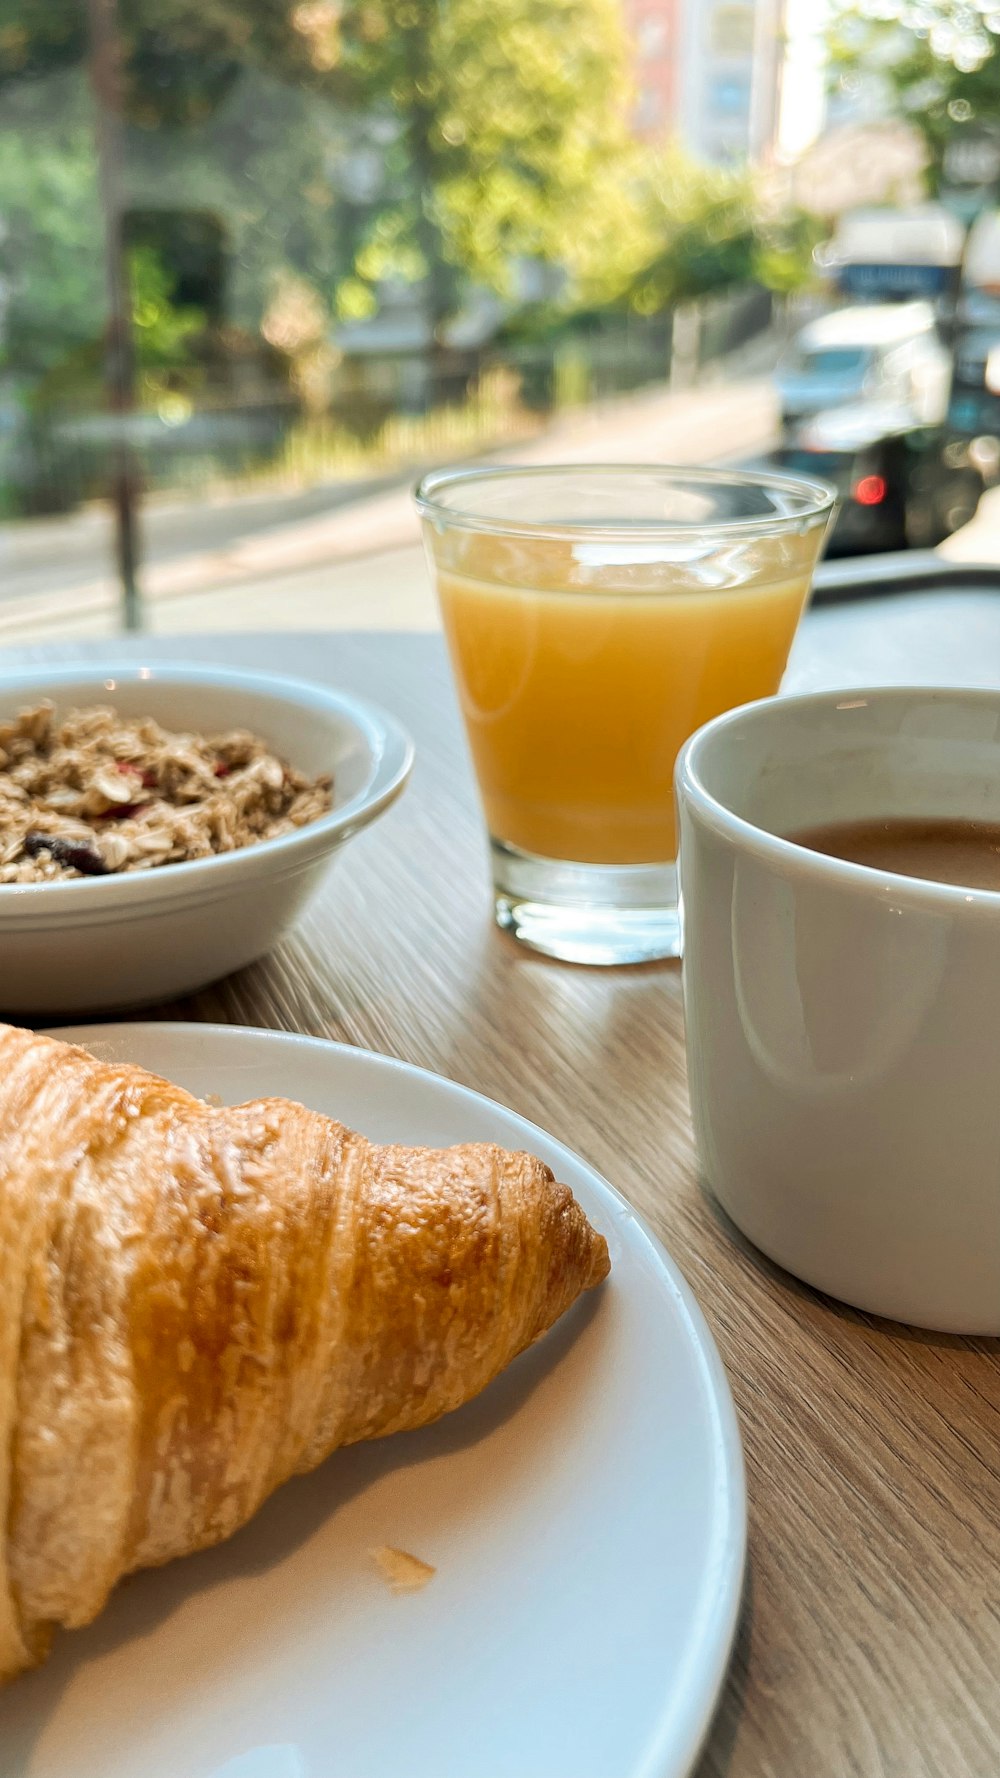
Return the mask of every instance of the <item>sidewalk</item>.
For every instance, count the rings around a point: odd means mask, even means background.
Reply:
[[[223,548],[200,550],[149,566],[142,576],[148,628],[155,633],[260,629],[436,628],[438,620],[425,569],[407,479],[399,485],[313,517],[252,532]],[[669,461],[687,463],[747,455],[766,446],[776,427],[775,401],[769,380],[756,379],[728,384],[713,383],[680,393],[658,388],[561,417],[542,436],[503,454],[502,461],[524,464],[565,461]],[[0,604],[0,644],[113,635],[119,629],[118,590],[113,575],[98,565],[106,525],[93,512],[65,521],[78,530],[81,548],[95,554],[95,572],[74,584]],[[21,554],[30,555],[30,534]]]

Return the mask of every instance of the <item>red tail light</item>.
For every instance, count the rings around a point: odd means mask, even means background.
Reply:
[[[854,500],[862,506],[874,506],[883,502],[888,491],[887,483],[884,477],[876,474],[861,477],[854,485],[852,492]]]

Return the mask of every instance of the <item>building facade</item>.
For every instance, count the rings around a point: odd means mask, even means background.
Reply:
[[[681,133],[688,150],[698,158],[714,164],[726,164],[765,157],[774,146],[778,127],[783,47],[784,0],[685,0],[680,121]]]
[[[635,133],[641,140],[657,140],[675,134],[678,126],[681,41],[681,0],[624,0],[625,19],[633,47],[634,108],[632,121]]]

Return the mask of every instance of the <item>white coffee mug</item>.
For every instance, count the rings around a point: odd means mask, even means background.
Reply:
[[[802,1280],[861,1309],[941,1331],[1000,1335],[1000,894],[916,880],[812,852],[783,836],[834,822],[892,817],[951,817],[1000,823],[1000,692],[888,689],[768,700],[727,713],[700,730],[683,749],[677,769],[688,1061],[693,1120],[705,1177],[727,1214],[760,1249]]]

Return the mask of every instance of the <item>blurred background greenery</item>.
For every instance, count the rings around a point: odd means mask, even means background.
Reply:
[[[909,201],[948,190],[954,145],[1000,125],[1000,1],[882,0],[854,6],[813,0],[162,0],[0,0],[0,509],[9,516],[62,512],[110,492],[123,513],[147,490],[300,482],[389,471],[529,434],[542,416],[607,395],[693,376],[699,366],[782,324],[788,306],[822,284],[822,245],[852,203]]]
[[[537,410],[653,380],[669,369],[671,312],[714,293],[739,293],[729,331],[756,327],[768,312],[755,290],[791,291],[808,279],[818,227],[802,208],[767,201],[749,167],[700,165],[672,140],[643,141],[630,125],[631,52],[624,15],[615,0],[235,0],[22,0],[0,24],[0,255],[6,271],[1,339],[5,431],[20,443],[0,485],[8,511],[54,509],[100,491],[113,429],[104,414],[110,232],[121,235],[110,275],[125,280],[130,362],[118,407],[133,416],[125,436],[147,483],[381,463],[516,430]]]

